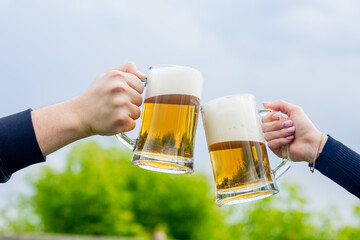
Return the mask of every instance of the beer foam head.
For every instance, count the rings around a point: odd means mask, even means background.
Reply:
[[[181,66],[166,66],[164,67],[159,67],[151,68],[149,72],[148,79],[146,94],[145,99],[156,96],[160,95],[177,94],[181,94],[194,96],[200,99],[201,96],[203,80],[201,72],[195,69],[189,67]]]
[[[247,94],[237,95],[215,99],[204,104],[201,108],[202,117],[208,145],[211,145],[217,143],[231,141],[251,141],[264,142],[263,132],[262,132],[259,115],[257,110],[254,96]]]

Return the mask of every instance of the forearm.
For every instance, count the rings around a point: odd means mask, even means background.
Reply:
[[[45,161],[45,159],[38,145],[33,126],[31,116],[31,111],[30,109],[0,119],[0,182],[6,182],[14,172],[33,164]]]
[[[323,174],[328,177],[353,194],[359,198],[360,198],[360,155],[349,148],[340,142],[337,141],[329,136],[328,140],[322,152],[316,160],[315,163],[315,168],[319,170]]]
[[[81,113],[81,105],[78,97],[64,102],[40,109],[32,111],[31,115],[35,133],[37,141],[44,156],[45,156],[79,139],[89,136],[83,127],[79,117]]]

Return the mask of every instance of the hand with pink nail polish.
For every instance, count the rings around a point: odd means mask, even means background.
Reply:
[[[312,172],[316,169],[351,193],[360,199],[360,154],[354,151],[335,139],[322,133],[314,126],[301,107],[280,100],[273,102],[269,102],[263,103],[264,107],[274,111],[264,116],[262,126],[265,138],[268,142],[268,146],[277,156],[282,157],[282,147],[288,144],[289,148],[290,156],[293,161],[304,161],[308,162]]]
[[[304,112],[300,107],[281,100],[270,102],[263,103],[265,108],[273,110],[274,112],[268,114],[263,117],[263,122],[262,127],[266,141],[268,142],[268,146],[277,156],[281,157],[282,153],[282,147],[289,144],[290,155],[293,161],[305,161],[311,163],[313,162],[319,143],[322,133],[316,128]],[[327,140],[327,136],[322,142],[321,151]]]

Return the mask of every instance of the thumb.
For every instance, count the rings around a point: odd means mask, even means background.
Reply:
[[[118,67],[117,67],[113,69],[121,71],[123,72],[130,73],[135,75],[139,78],[146,78],[146,75],[138,70],[134,62],[128,62],[124,64]]]
[[[289,115],[296,106],[292,104],[286,102],[282,100],[278,100],[274,102],[263,102],[263,106],[268,109],[270,109],[274,111],[279,111],[288,115]]]

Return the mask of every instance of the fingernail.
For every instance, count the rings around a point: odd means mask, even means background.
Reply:
[[[287,140],[291,140],[294,139],[294,135],[291,135],[286,137]]]
[[[138,73],[137,73],[139,78],[143,78],[146,77],[146,74],[142,73],[143,72],[138,71]]]
[[[293,126],[286,129],[287,134],[288,133],[294,133],[295,131],[295,127]]]
[[[293,123],[291,120],[287,120],[283,122],[283,126],[286,127],[290,127],[294,124]]]
[[[273,120],[278,119],[280,118],[280,113],[278,112],[272,115],[272,119],[275,119]]]

